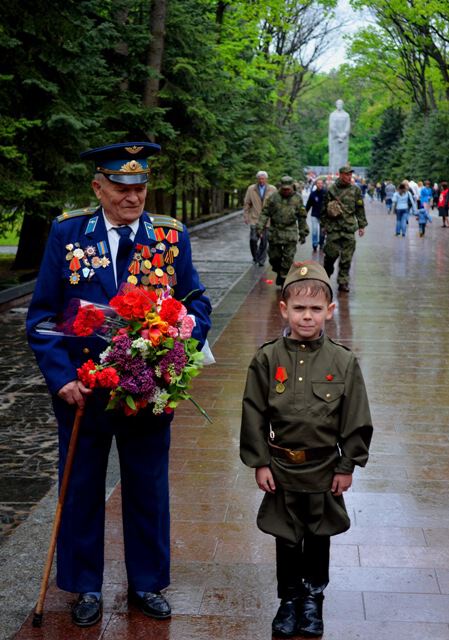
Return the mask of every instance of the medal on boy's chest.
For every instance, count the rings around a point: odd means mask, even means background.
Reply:
[[[284,392],[286,388],[284,384],[284,383],[288,378],[287,372],[285,367],[277,367],[275,376],[275,380],[277,381],[276,387],[275,388],[276,392],[280,394]]]

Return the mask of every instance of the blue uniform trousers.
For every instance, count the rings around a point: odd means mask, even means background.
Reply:
[[[104,411],[105,399],[95,395],[89,398],[80,428],[78,443],[63,512],[58,542],[57,583],[60,588],[72,592],[101,591],[103,578],[104,556],[105,484],[107,462],[112,440],[115,435],[120,461],[125,557],[129,588],[135,591],[157,591],[168,586],[170,557],[169,520],[168,458],[170,439],[170,416],[157,417],[145,410],[134,417],[125,417],[120,411]],[[60,480],[64,468],[75,410],[57,397],[53,401],[59,426],[60,460]]]

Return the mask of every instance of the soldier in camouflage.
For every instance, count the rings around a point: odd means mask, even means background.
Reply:
[[[294,180],[289,176],[284,176],[281,180],[280,189],[269,198],[262,210],[256,229],[259,236],[268,226],[269,242],[268,254],[271,266],[276,273],[276,284],[281,287],[294,259],[298,240],[303,244],[309,232],[306,220],[307,215],[301,195],[294,191]]]
[[[364,230],[368,223],[365,214],[363,198],[360,188],[351,182],[353,169],[348,164],[339,169],[339,177],[328,189],[321,217],[321,223],[327,234],[324,249],[325,256],[324,261],[324,268],[329,276],[333,273],[336,260],[340,258],[338,275],[337,279],[339,291],[349,292],[349,274],[353,255],[356,246],[356,242],[354,234],[357,230],[360,237],[364,236]]]

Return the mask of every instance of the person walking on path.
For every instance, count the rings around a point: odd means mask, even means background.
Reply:
[[[260,236],[256,231],[256,226],[259,220],[263,206],[270,196],[277,191],[276,187],[268,183],[268,174],[264,171],[258,171],[256,175],[257,183],[249,186],[244,199],[244,223],[250,226],[250,249],[254,264],[261,266],[265,264],[267,254],[268,236],[268,231],[266,228]]]
[[[432,223],[432,218],[430,213],[428,209],[423,207],[418,209],[417,208],[416,216],[419,226],[419,233],[420,237],[424,237],[426,228],[427,222]]]
[[[256,231],[260,237],[268,227],[269,242],[268,251],[270,263],[276,275],[276,284],[281,287],[295,255],[298,240],[303,244],[309,231],[306,221],[307,214],[303,202],[301,194],[294,191],[294,182],[292,177],[284,176],[281,180],[279,191],[271,196],[263,207],[259,221],[256,226]]]
[[[405,181],[404,181],[399,184],[397,192],[393,195],[393,205],[392,209],[396,216],[396,236],[400,236],[402,233],[402,237],[406,236],[408,220],[410,211],[416,216],[416,207],[415,200]]]
[[[433,190],[432,190],[430,181],[426,180],[423,187],[421,188],[420,195],[420,199],[421,207],[425,208],[428,211],[430,211],[433,194]]]
[[[442,181],[440,187],[440,191],[438,201],[438,209],[439,215],[442,219],[442,226],[444,229],[448,227],[447,221],[448,217],[449,203],[449,190],[447,181]]]
[[[324,235],[321,231],[320,226],[320,220],[325,194],[324,183],[322,179],[318,179],[314,188],[309,195],[306,206],[306,211],[311,210],[312,236],[312,247],[314,252],[317,252],[318,244],[322,250],[324,243]]]
[[[314,637],[323,635],[322,609],[325,589],[329,581],[330,537],[347,530],[351,525],[342,494],[350,488],[355,465],[365,467],[373,429],[364,381],[356,358],[350,350],[334,342],[325,335],[325,322],[331,319],[335,308],[330,280],[323,267],[316,262],[293,263],[285,281],[279,310],[288,326],[283,336],[265,344],[258,350],[249,367],[243,399],[240,445],[240,455],[244,464],[255,469],[256,483],[265,494],[257,516],[257,527],[276,538],[276,560],[277,592],[281,602],[272,624],[272,631],[275,636],[288,637],[296,635]]]
[[[27,319],[28,339],[49,388],[59,429],[60,477],[65,463],[76,407],[84,410],[58,541],[57,568],[57,584],[60,589],[80,594],[72,610],[72,620],[77,626],[85,627],[98,623],[102,614],[102,591],[104,556],[105,481],[111,440],[115,436],[120,459],[125,556],[129,598],[147,615],[156,618],[169,618],[172,609],[160,590],[168,586],[170,561],[168,460],[172,414],[153,415],[151,404],[133,417],[117,411],[105,411],[108,398],[85,387],[77,377],[77,369],[90,358],[97,360],[105,342],[98,337],[68,338],[39,333],[36,328],[42,321],[61,317],[75,297],[105,306],[125,281],[144,286],[151,280],[155,290],[171,286],[177,299],[186,299],[185,305],[195,319],[194,337],[203,345],[210,326],[211,306],[192,262],[189,236],[183,224],[166,216],[150,216],[144,209],[149,171],[147,157],[161,150],[159,145],[147,142],[117,143],[85,152],[80,156],[93,161],[96,167],[92,187],[101,205],[96,211],[86,209],[62,214],[53,222]],[[131,262],[139,266],[130,273],[128,267]]]
[[[367,222],[362,194],[360,188],[351,182],[353,170],[349,164],[340,168],[338,178],[328,189],[322,214],[321,223],[326,233],[326,240],[324,248],[324,268],[329,276],[333,274],[335,261],[339,258],[339,268],[337,280],[339,291],[349,292],[349,276],[352,259],[356,246],[354,234],[357,230],[360,237],[364,235]]]
[[[395,185],[393,184],[391,180],[387,180],[385,186],[385,204],[387,209],[387,213],[391,215],[393,195],[396,191]]]

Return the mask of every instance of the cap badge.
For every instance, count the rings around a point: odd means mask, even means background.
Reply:
[[[300,270],[300,275],[303,276],[307,275],[308,272],[308,268],[305,266],[303,266]]]
[[[129,147],[125,147],[125,149],[128,153],[135,154],[139,153],[145,147],[141,146],[137,146],[136,145]]]
[[[120,171],[125,172],[129,171],[133,172],[138,171],[143,171],[143,168],[141,164],[135,160],[131,160],[120,167]]]

